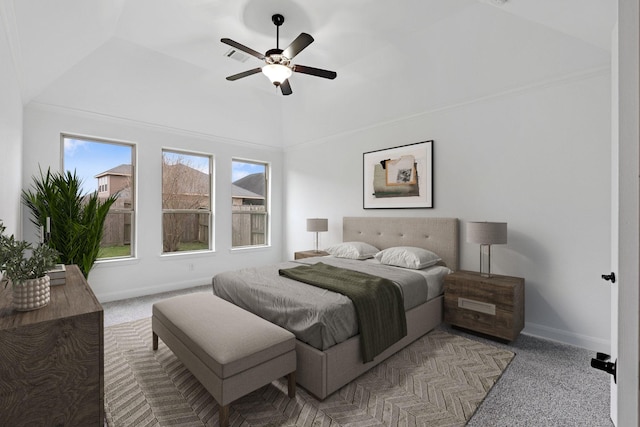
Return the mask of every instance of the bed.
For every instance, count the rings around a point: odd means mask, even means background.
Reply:
[[[296,375],[298,384],[319,399],[323,399],[357,377],[437,326],[442,320],[443,298],[441,294],[409,308],[406,312],[406,336],[389,347],[369,362],[363,363],[359,334],[334,344],[329,339],[322,343],[314,342],[312,338],[299,337],[300,331],[293,331],[296,335],[297,371]],[[381,249],[403,246],[423,248],[437,253],[448,268],[455,271],[458,267],[458,220],[454,218],[398,218],[376,217],[344,217],[343,222],[343,242],[363,242]],[[273,314],[261,312],[267,304],[252,306],[246,302],[258,289],[262,290],[270,280],[286,280],[297,283],[290,279],[276,279],[262,274],[277,276],[279,269],[301,264],[311,264],[323,260],[341,265],[341,261],[327,258],[316,258],[284,263],[256,269],[246,269],[216,275],[213,279],[213,293],[288,329],[283,320],[287,317],[286,309],[275,319]],[[232,294],[226,291],[231,288],[243,290],[245,286],[252,286],[252,282],[260,286],[241,292]],[[225,287],[221,284],[231,278],[234,283]],[[366,266],[366,261],[359,261],[361,265]]]

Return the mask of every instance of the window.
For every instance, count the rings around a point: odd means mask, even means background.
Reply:
[[[108,176],[102,176],[98,178],[98,192],[100,193],[104,193],[108,192],[108,186],[107,188],[108,178],[109,180]]]
[[[82,194],[97,192],[100,199],[104,199],[116,193],[118,198],[111,207],[104,224],[102,241],[98,259],[107,259],[134,256],[133,238],[135,183],[134,179],[135,149],[133,145],[119,142],[79,137],[68,135],[62,135],[63,149],[63,165],[65,171],[74,171],[82,180],[83,185]]]
[[[163,237],[163,253],[209,250],[211,238],[212,211],[211,207],[212,193],[211,179],[212,173],[212,158],[209,156],[191,153],[163,150],[162,179]]]
[[[240,247],[261,246],[268,244],[268,165],[264,163],[241,160],[232,160],[232,247],[236,248]]]

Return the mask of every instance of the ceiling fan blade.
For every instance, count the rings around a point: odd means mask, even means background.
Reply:
[[[226,77],[226,79],[230,81],[234,81],[254,74],[259,73],[263,70],[260,68],[256,68],[251,70],[250,70],[240,73]]]
[[[296,64],[292,67],[293,71],[306,74],[329,79],[334,79],[337,77],[337,73],[333,71],[315,68]]]
[[[236,48],[261,60],[264,60],[265,58],[264,54],[263,54],[245,46],[228,38],[222,38],[221,41],[222,42],[226,44]]]
[[[284,81],[280,84],[280,87],[283,95],[290,95],[292,94],[292,90],[288,79]]]
[[[289,59],[292,59],[304,49],[311,44],[314,40],[312,36],[306,33],[301,33],[283,52],[282,54]]]

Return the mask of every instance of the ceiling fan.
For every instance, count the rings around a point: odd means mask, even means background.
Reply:
[[[228,38],[222,38],[221,42],[240,50],[261,60],[266,61],[264,66],[226,77],[227,80],[234,81],[261,72],[266,75],[275,86],[280,88],[283,95],[289,95],[293,93],[289,81],[289,77],[295,72],[306,74],[329,79],[335,79],[337,75],[336,72],[290,63],[293,58],[314,41],[313,37],[306,33],[302,33],[284,50],[279,49],[279,28],[284,22],[284,17],[280,14],[273,14],[272,21],[276,27],[276,48],[268,50],[264,55],[254,50],[232,40]]]

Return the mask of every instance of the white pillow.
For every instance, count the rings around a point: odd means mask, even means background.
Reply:
[[[372,258],[380,250],[373,246],[363,242],[343,242],[327,248],[324,250],[335,257],[362,260]]]
[[[414,247],[403,246],[401,247],[394,247],[382,250],[375,255],[375,258],[383,264],[397,266],[412,269],[421,269],[432,266],[442,260],[437,254],[425,249]]]

